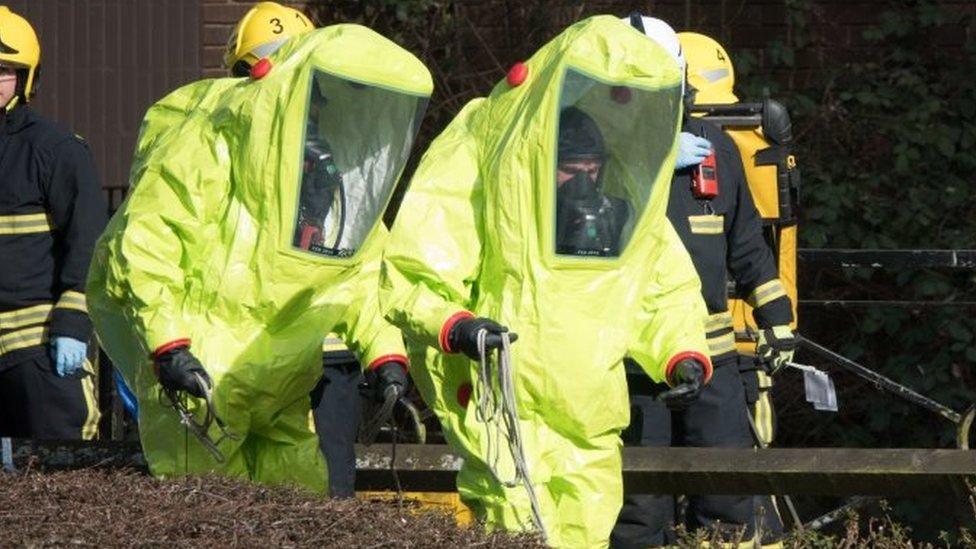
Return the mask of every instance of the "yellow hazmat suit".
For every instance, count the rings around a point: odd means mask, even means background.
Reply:
[[[321,355],[322,334],[333,331],[342,336],[366,364],[403,352],[399,333],[377,315],[376,280],[384,231],[380,218],[407,157],[432,89],[431,75],[417,58],[367,28],[338,24],[288,41],[270,59],[272,69],[262,78],[205,80],[178,90],[149,111],[141,133],[131,177],[132,191],[97,245],[88,283],[90,313],[104,348],[139,396],[141,441],[152,472],[157,475],[212,471],[270,483],[291,482],[319,491],[326,489],[325,468],[315,435],[308,429],[309,393],[322,374]],[[223,439],[218,447],[227,460],[220,464],[180,425],[175,411],[160,399],[150,356],[154,350],[180,339],[189,339],[191,350],[212,377],[214,409],[237,439]],[[189,399],[200,416],[202,402]]]
[[[628,423],[628,396],[622,360],[629,355],[659,382],[679,359],[692,356],[707,365],[700,286],[690,259],[665,216],[680,113],[682,77],[668,53],[614,17],[595,17],[573,25],[536,53],[526,64],[529,74],[522,85],[498,84],[489,97],[471,101],[427,150],[412,180],[385,250],[380,300],[387,317],[413,341],[414,380],[440,419],[450,442],[465,458],[457,483],[463,499],[492,526],[515,530],[533,528],[528,491],[521,486],[506,487],[491,474],[490,466],[509,479],[515,467],[504,442],[493,438],[492,425],[480,422],[476,409],[479,389],[468,399],[478,365],[461,354],[444,354],[448,331],[465,311],[497,320],[520,335],[512,347],[516,400],[527,465],[550,544],[559,547],[605,546],[622,501],[620,432]],[[557,253],[556,170],[560,112],[581,111],[598,126],[606,152],[601,185],[608,202],[628,205],[616,248]]]

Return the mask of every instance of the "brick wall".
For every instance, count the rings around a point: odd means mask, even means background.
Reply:
[[[108,186],[124,185],[127,181],[133,149],[142,118],[150,105],[177,87],[200,78],[198,29],[201,25],[199,0],[87,0],[83,2],[69,2],[62,0],[0,0],[30,21],[41,42],[41,74],[37,99],[31,104],[41,112],[83,136],[89,143],[104,184]],[[109,197],[116,203],[120,195],[116,194]]]

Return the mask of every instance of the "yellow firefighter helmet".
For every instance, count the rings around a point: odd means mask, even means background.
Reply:
[[[687,84],[697,90],[694,103],[699,104],[725,104],[738,102],[738,98],[734,95],[733,90],[735,80],[733,66],[730,58],[723,46],[713,39],[705,35],[691,32],[680,32],[678,36],[687,64]]]
[[[253,6],[238,23],[229,38],[224,58],[224,66],[230,69],[235,76],[246,76],[251,67],[260,59],[269,55],[288,39],[313,30],[314,25],[301,11],[270,1],[264,1]]]
[[[26,104],[34,94],[36,77],[40,58],[40,45],[35,32],[33,28],[27,20],[11,11],[8,7],[0,5],[0,65],[12,66],[18,70],[17,94]]]

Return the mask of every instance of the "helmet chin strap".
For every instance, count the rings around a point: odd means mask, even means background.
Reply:
[[[8,101],[6,105],[0,106],[0,110],[4,113],[10,112],[18,105],[21,98],[24,98],[24,103],[26,104],[30,98],[26,89],[26,82],[28,78],[28,72],[24,69],[17,69],[15,72],[16,78],[15,91],[13,97]],[[36,68],[35,70],[35,79],[36,77]]]
[[[231,69],[231,72],[234,77],[245,77],[249,76],[251,65],[242,59],[236,62]]]
[[[645,28],[643,24],[643,18],[641,13],[635,11],[630,14],[629,18],[631,26],[633,27],[643,34],[646,34]]]

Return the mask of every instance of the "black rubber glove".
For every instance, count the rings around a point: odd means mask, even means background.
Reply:
[[[478,332],[482,329],[486,330],[485,347],[486,353],[502,347],[501,333],[508,333],[510,342],[516,341],[518,336],[513,332],[509,332],[508,328],[490,319],[482,317],[468,318],[459,321],[452,327],[448,337],[448,343],[451,349],[463,353],[473,360],[480,360],[480,355],[478,349]]]
[[[692,359],[683,359],[674,366],[668,381],[673,388],[659,395],[658,399],[666,404],[669,408],[676,409],[685,408],[698,398],[704,385],[705,367],[699,361]]]
[[[794,354],[800,343],[800,339],[796,336],[788,325],[779,325],[760,330],[757,343],[756,354],[758,359],[769,375],[774,375],[789,363],[793,361]]]
[[[160,383],[163,387],[170,390],[185,391],[198,398],[203,398],[208,388],[212,387],[212,380],[197,358],[191,353],[187,347],[178,347],[165,351],[155,357],[156,373]],[[198,376],[206,383],[206,387],[201,386]]]
[[[371,396],[375,401],[381,403],[385,401],[387,391],[394,387],[400,397],[405,395],[409,388],[409,378],[404,367],[400,362],[392,361],[388,361],[369,371],[366,376],[368,385],[373,388]]]

